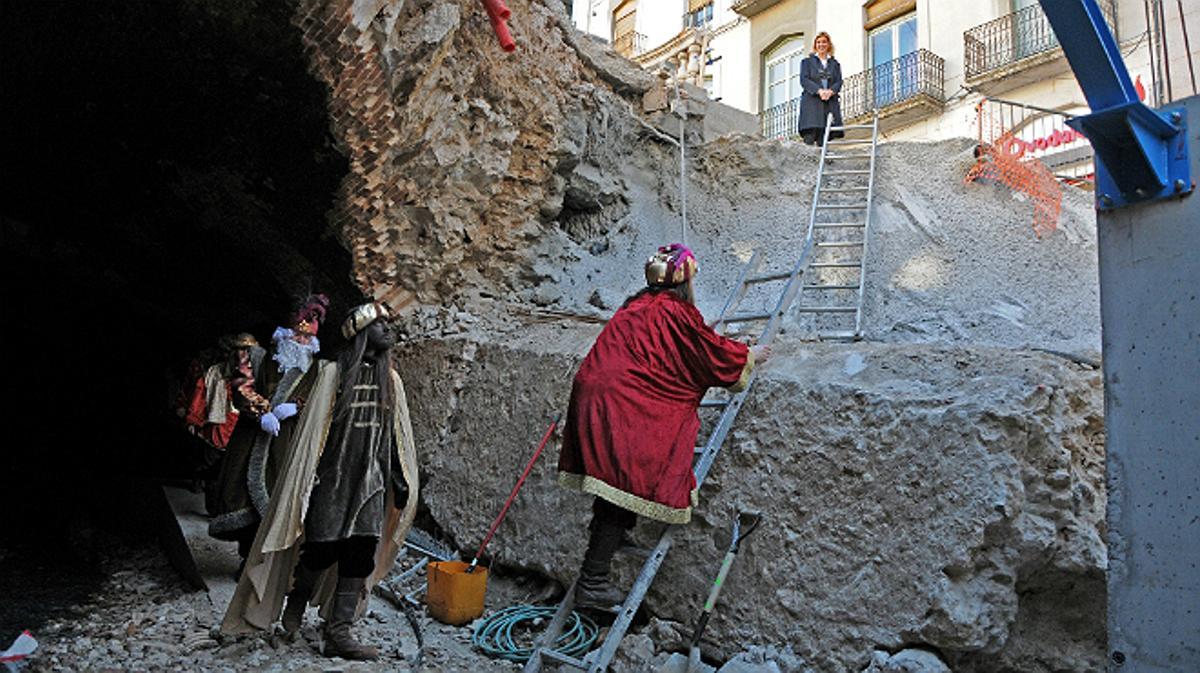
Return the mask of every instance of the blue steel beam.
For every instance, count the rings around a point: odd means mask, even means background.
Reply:
[[[1069,120],[1068,124],[1089,138],[1096,156],[1096,182],[1097,208],[1107,210],[1143,201],[1185,196],[1193,191],[1186,138],[1187,116],[1184,107],[1155,111],[1139,101],[1115,39],[1109,30],[1096,0],[1039,0],[1071,66],[1092,112]]]

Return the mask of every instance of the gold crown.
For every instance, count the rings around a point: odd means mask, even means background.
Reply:
[[[352,338],[376,320],[389,318],[389,313],[384,305],[378,302],[373,302],[357,306],[342,324],[342,334],[347,340]]]
[[[698,271],[698,265],[695,259],[690,253],[677,257],[674,251],[665,251],[661,250],[653,255],[647,260],[644,270],[647,284],[651,286],[673,286],[681,284],[695,276]]]

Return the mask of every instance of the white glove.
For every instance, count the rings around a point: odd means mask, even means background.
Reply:
[[[280,421],[285,420],[297,414],[297,406],[295,403],[287,402],[275,406],[271,413]]]
[[[264,432],[266,432],[274,436],[278,435],[280,428],[279,420],[272,412],[268,412],[260,418],[260,426]]]

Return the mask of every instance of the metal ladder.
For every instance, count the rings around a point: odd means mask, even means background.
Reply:
[[[571,584],[544,633],[535,641],[533,651],[523,670],[527,673],[536,673],[547,662],[568,666],[591,673],[602,673],[607,669],[671,546],[676,525],[667,525],[654,548],[650,550],[634,583],[601,646],[581,659],[560,654],[553,649],[574,606],[575,584]],[[766,323],[757,339],[758,344],[769,345],[780,330],[782,321],[801,289],[801,279],[813,246],[811,230],[792,269],[758,274],[759,254],[755,253],[741,271],[736,284],[726,301],[718,318],[711,324],[723,333],[728,325],[750,325]],[[703,484],[757,376],[757,367],[751,371],[746,388],[737,394],[722,390],[700,402],[701,410],[721,410],[721,414],[707,440],[695,449],[696,457],[693,469],[697,490]],[[785,282],[772,311],[737,311],[752,288]],[[645,550],[623,547],[618,553],[645,553]]]
[[[817,336],[821,341],[848,341],[861,339],[866,257],[870,229],[878,135],[878,115],[868,124],[833,126],[831,114],[827,120],[811,210],[807,240],[814,241],[814,258],[809,266],[811,281],[803,286],[797,313],[809,315]],[[829,139],[831,131],[852,131],[870,130],[870,138]]]

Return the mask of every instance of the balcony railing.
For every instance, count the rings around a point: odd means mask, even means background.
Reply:
[[[890,107],[925,96],[939,103],[944,102],[944,61],[928,50],[921,49],[846,78],[841,89],[840,99],[843,118],[847,123],[870,116],[878,110],[882,117],[888,115]],[[782,138],[797,135],[797,121],[799,113],[800,99],[794,99],[763,111],[760,115],[763,136],[767,138]]]
[[[1058,40],[1039,4],[1035,4],[970,29],[964,33],[964,55],[966,80],[972,79],[1035,55],[1051,51],[1059,47]],[[1115,0],[1100,0],[1099,4],[1110,28],[1115,30]]]
[[[977,123],[977,139],[980,146],[1003,145],[1002,151],[1024,161],[1036,160],[1041,162],[1061,181],[1079,186],[1091,187],[1094,180],[1093,152],[1087,138],[1067,125],[1070,115],[1065,112],[1002,99],[984,98],[976,105]]]
[[[628,32],[616,37],[613,42],[613,49],[627,58],[631,58],[640,54],[645,51],[648,40],[646,35],[636,32]]]
[[[841,91],[841,110],[844,118],[847,122],[869,116],[876,111],[886,112],[888,107],[921,97],[927,97],[940,103],[944,101],[944,60],[926,49],[920,49],[846,78]]]
[[[763,111],[760,115],[762,134],[764,138],[787,138],[798,135],[798,119],[800,99],[796,98]]]

